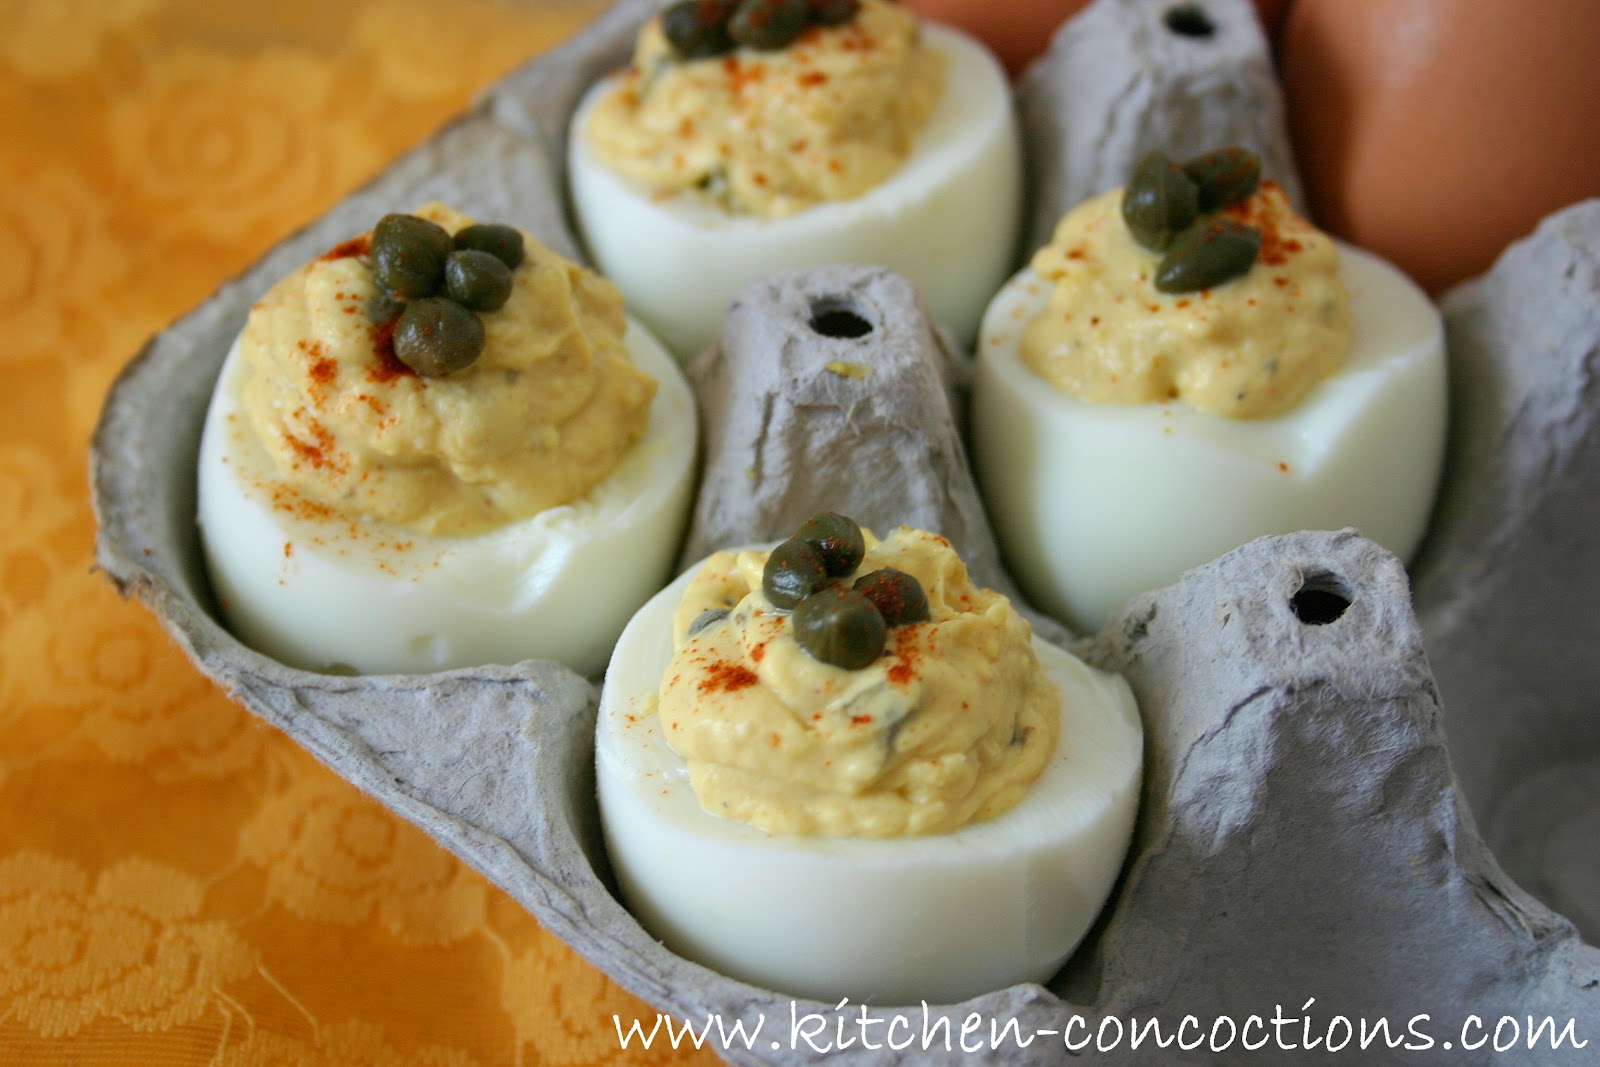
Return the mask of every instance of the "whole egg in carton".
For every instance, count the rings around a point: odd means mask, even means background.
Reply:
[[[1591,778],[1597,719],[1582,706],[1592,661],[1573,652],[1594,634],[1574,582],[1594,580],[1600,545],[1576,503],[1596,491],[1594,250],[1600,225],[1591,208],[1559,216],[1485,279],[1445,300],[1451,351],[1474,353],[1454,368],[1455,426],[1442,503],[1417,567],[1416,605],[1396,560],[1352,533],[1295,534],[1248,545],[1131,604],[1081,652],[1130,680],[1145,719],[1143,804],[1120,884],[1090,939],[1047,988],[1027,983],[928,1011],[958,1032],[968,1015],[1017,1020],[1023,1034],[1129,1014],[1170,1019],[1295,1012],[1312,996],[1323,1015],[1458,1018],[1530,1011],[1600,1027],[1600,953],[1501,872],[1463,802],[1452,761],[1497,831],[1534,789],[1558,795]],[[679,1017],[790,1019],[791,1000],[674,956],[640,928],[611,892],[592,790],[596,686],[563,665],[541,661],[404,678],[334,678],[289,669],[244,647],[216,623],[194,530],[194,457],[210,385],[251,301],[272,280],[395,206],[444,197],[481,216],[514,220],[560,251],[576,250],[561,209],[559,144],[580,93],[622,58],[648,3],[623,3],[571,43],[510,76],[478,108],[158,337],[117,383],[96,436],[94,480],[102,567],[122,588],[146,601],[204,670],[347,777],[435,835],[628,989]],[[833,506],[875,524],[910,522],[946,533],[986,585],[1011,588],[968,469],[959,408],[964,367],[905,285],[871,271],[825,271],[747,288],[725,323],[724,341],[694,369],[708,452],[688,549],[781,536],[810,511]],[[1287,187],[1295,188],[1265,49],[1243,0],[1203,0],[1212,32],[1196,36],[1166,26],[1163,4],[1100,0],[1058,37],[1054,53],[1022,87],[1036,226],[1095,187],[1114,184],[1150,143],[1185,151],[1233,141],[1256,145]],[[861,364],[881,349],[902,353],[899,391],[829,370],[844,345]],[[988,1062],[1068,1062],[1068,1051],[1054,1037],[996,1051]],[[839,1062],[965,1062],[940,1046],[892,1056],[855,1047],[834,1054]],[[851,310],[872,328],[855,340],[814,330],[814,307]],[[786,1064],[815,1058],[802,1046],[732,1050],[736,1062]],[[769,360],[775,341],[792,354],[782,381]],[[794,1011],[831,1016],[835,1003],[799,1001]],[[1132,92],[1141,106],[1118,111],[1103,105]],[[1039,633],[1067,642],[1061,629],[1036,616]],[[1093,86],[1072,78],[1079,64],[1094,68]],[[749,459],[759,437],[763,462],[752,480]],[[1531,347],[1549,354],[1537,363],[1512,356]],[[1110,1062],[1144,1062],[1125,1045]]]

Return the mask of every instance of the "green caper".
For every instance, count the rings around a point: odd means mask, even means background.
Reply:
[[[509,298],[513,284],[511,272],[502,261],[490,253],[472,249],[453,251],[445,261],[445,286],[448,296],[465,307],[478,311],[494,311],[503,306]]]
[[[791,539],[778,544],[769,555],[763,571],[763,591],[770,602],[778,608],[791,608],[824,585],[827,579],[823,558],[815,546],[807,542]]]
[[[405,308],[405,303],[392,297],[386,292],[380,290],[370,300],[368,304],[368,315],[373,323],[386,323],[396,320],[403,312]]]
[[[807,0],[809,20],[815,24],[829,26],[840,25],[853,19],[859,10],[859,0]]]
[[[712,608],[703,611],[697,615],[688,628],[688,636],[693,637],[708,627],[728,617],[730,610],[726,608]]]
[[[881,568],[860,577],[853,584],[853,588],[871,600],[889,627],[927,621],[931,616],[926,595],[919,581],[913,576],[893,568]]]
[[[522,263],[525,257],[524,239],[522,233],[513,226],[499,224],[474,224],[457,232],[452,240],[455,250],[470,249],[486,252],[496,257],[508,268],[514,270]]]
[[[1194,226],[1180,234],[1173,242],[1158,265],[1154,280],[1155,287],[1164,293],[1175,294],[1211,288],[1246,274],[1255,261],[1261,245],[1261,233],[1256,229],[1226,218],[1216,218]]]
[[[397,298],[412,299],[431,295],[437,291],[443,279],[444,260],[453,247],[451,236],[436,224],[415,216],[391,213],[383,217],[374,229],[372,247],[375,276],[379,286]]]
[[[860,592],[840,586],[829,586],[802,600],[795,608],[791,617],[794,636],[802,648],[819,661],[850,670],[858,670],[871,664],[881,653],[886,641],[886,622],[871,601]]]
[[[1194,158],[1183,164],[1183,171],[1197,187],[1199,195],[1199,208],[1201,212],[1212,212],[1245,199],[1255,192],[1259,184],[1261,172],[1261,162],[1257,155],[1237,145],[1232,145]]]
[[[395,355],[405,364],[423,376],[438,377],[460,370],[472,364],[482,352],[485,344],[484,327],[476,314],[452,300],[438,297],[428,297],[409,302],[396,325],[393,339]]]
[[[1198,213],[1198,190],[1179,166],[1159,150],[1153,150],[1144,156],[1136,166],[1123,194],[1121,212],[1124,220],[1138,244],[1153,251],[1161,251],[1170,246],[1178,233],[1193,223]]]
[[[728,21],[734,9],[733,0],[681,0],[665,9],[661,16],[663,33],[677,58],[684,61],[715,57],[731,50],[735,46],[728,34]]]
[[[809,518],[794,534],[793,538],[813,545],[821,556],[827,574],[831,577],[843,577],[849,575],[860,565],[865,549],[863,534],[858,524],[848,517],[830,512]]]
[[[728,21],[727,33],[738,44],[755,50],[772,51],[783,49],[795,40],[805,28],[808,18],[808,6],[806,0],[742,0]]]

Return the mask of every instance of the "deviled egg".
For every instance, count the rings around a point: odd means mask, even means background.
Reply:
[[[1003,596],[974,586],[948,540],[902,526],[880,541],[840,516],[822,515],[772,550],[720,551],[651,600],[625,629],[607,673],[597,727],[597,783],[606,844],[624,901],[643,926],[675,952],[756,985],[831,1001],[843,996],[880,1003],[952,1002],[1022,981],[1044,981],[1057,970],[1090,926],[1119,872],[1137,810],[1143,733],[1129,686],[1036,637]]]
[[[973,337],[984,306],[1009,269],[1020,208],[1020,149],[1011,100],[1002,70],[983,45],[883,0],[808,5],[832,22],[805,24],[803,1],[692,2],[675,4],[643,26],[631,66],[596,85],[577,107],[569,133],[569,180],[578,226],[596,265],[621,288],[630,308],[683,360],[713,342],[729,302],[745,281],[779,270],[859,261],[890,267],[915,281],[935,317],[965,341]],[[744,29],[765,9],[802,12],[798,23],[781,12],[763,24],[784,31],[763,37]]]
[[[293,272],[258,301],[225,363],[211,402],[199,452],[198,520],[213,589],[226,623],[243,642],[294,667],[334,672],[415,673],[533,658],[558,659],[584,674],[598,673],[629,616],[669,577],[692,491],[697,425],[692,396],[670,356],[625,314],[611,285],[510,227],[483,226],[437,203],[411,215],[388,215],[376,228]]]
[[[1128,188],[1093,197],[1062,219],[1052,241],[992,300],[981,331],[973,399],[974,464],[1010,566],[1026,595],[1043,610],[1082,630],[1097,630],[1132,595],[1170,583],[1186,570],[1261,535],[1354,526],[1404,559],[1417,548],[1432,508],[1445,441],[1446,385],[1442,320],[1422,292],[1398,271],[1372,255],[1336,242],[1292,212],[1280,187],[1258,180],[1258,163],[1242,149],[1225,149],[1180,167],[1156,153],[1142,162]]]

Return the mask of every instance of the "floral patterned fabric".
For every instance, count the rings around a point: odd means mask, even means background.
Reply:
[[[92,567],[94,527],[86,490],[87,442],[109,383],[147,337],[447,120],[496,78],[594,15],[597,0],[290,0],[272,5],[202,0],[8,0],[0,53],[0,523],[0,1058],[3,1065],[354,1065],[358,1067],[716,1062],[711,1053],[620,1051],[611,1019],[655,1016],[542,929],[526,912],[411,826],[340,779],[202,678],[143,608],[123,601]]]

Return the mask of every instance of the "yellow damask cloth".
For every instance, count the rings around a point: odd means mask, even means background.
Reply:
[[[654,1020],[654,1010],[610,983],[480,876],[234,703],[200,675],[142,607],[122,601],[92,566],[94,529],[87,492],[87,441],[111,380],[147,337],[445,122],[498,76],[568,34],[598,10],[597,0],[300,0],[271,4],[198,0],[7,0],[0,42],[0,699],[0,1065],[356,1065],[360,1067],[717,1062],[709,1052],[620,1050],[611,1018]]]

